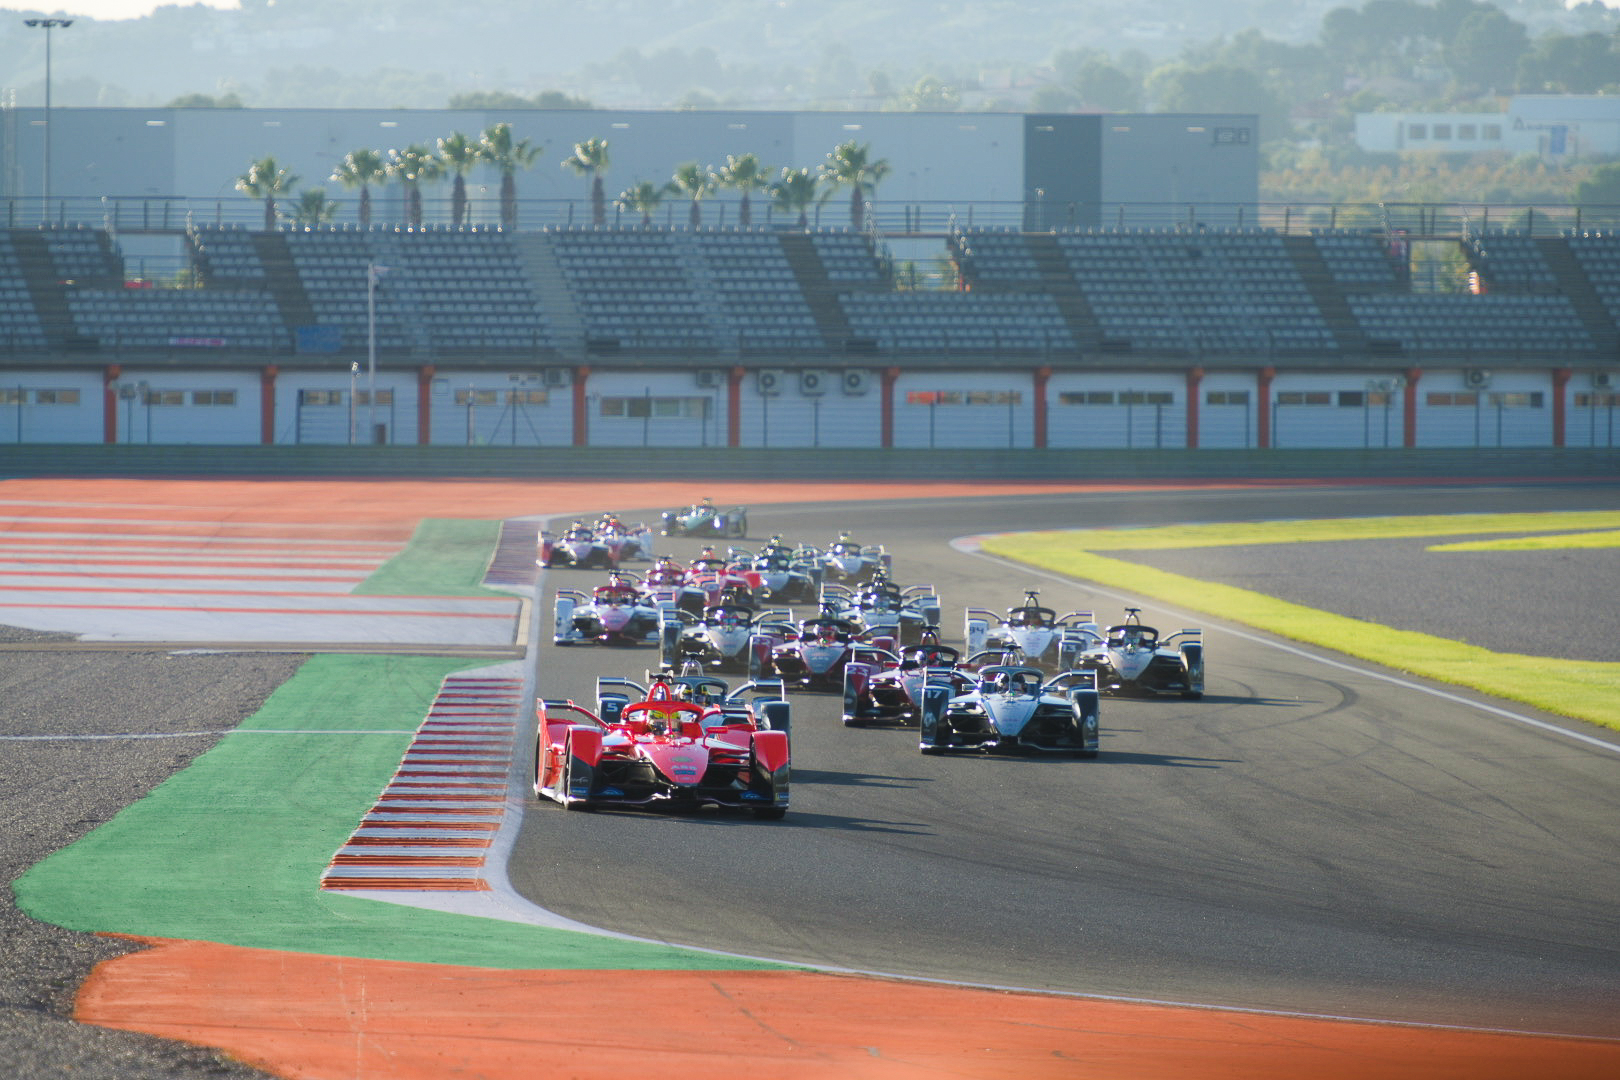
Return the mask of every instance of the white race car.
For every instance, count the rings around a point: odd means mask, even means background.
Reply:
[[[867,581],[880,571],[885,573],[891,568],[892,558],[881,545],[864,545],[857,542],[847,533],[843,533],[820,555],[824,580],[842,583]]]
[[[1078,657],[1074,666],[1097,672],[1100,690],[1116,694],[1177,694],[1186,699],[1201,699],[1204,689],[1204,653],[1200,629],[1185,628],[1163,639],[1156,628],[1140,624],[1139,609],[1127,607],[1125,622],[1108,628],[1105,632],[1093,627],[1092,642]]]
[[[580,643],[619,644],[657,643],[663,611],[657,601],[629,575],[614,572],[608,583],[597,587],[589,595],[574,589],[558,589],[555,607],[554,643],[558,645],[571,645]]]

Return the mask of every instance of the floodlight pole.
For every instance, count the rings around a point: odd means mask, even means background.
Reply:
[[[376,392],[375,374],[376,362],[376,309],[375,300],[378,266],[374,262],[368,263],[367,272],[368,351],[368,362],[367,381],[368,385],[367,442],[375,442],[375,414]]]
[[[73,19],[51,18],[31,18],[25,20],[25,25],[32,28],[42,28],[45,32],[45,94],[44,117],[43,198],[43,220],[50,220],[52,150],[51,145],[52,68],[51,31],[59,27],[65,29],[72,25]]]

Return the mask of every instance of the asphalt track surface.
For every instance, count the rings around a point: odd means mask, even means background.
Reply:
[[[784,823],[534,810],[512,873],[538,902],[583,921],[658,938],[838,965],[997,983],[1518,1029],[1617,1035],[1616,768],[1611,755],[1352,672],[1297,662],[1240,632],[1200,619],[1211,648],[1211,692],[1203,702],[1108,702],[1103,757],[1096,762],[923,759],[900,730],[843,731],[830,698],[797,713],[795,810]],[[938,584],[954,621],[961,602],[1002,607],[1024,586],[1023,574],[952,554],[944,538],[1001,529],[1386,513],[1613,508],[1616,488],[1443,486],[975,500],[943,508],[922,502],[840,510],[830,505],[756,512],[753,529],[816,539],[846,526],[895,547],[899,576]],[[197,1048],[67,1023],[65,1004],[92,962],[127,946],[34,924],[8,906],[1,912],[0,1061],[15,1076],[195,1077],[259,1074]],[[178,657],[156,652],[62,668],[62,655],[6,654],[0,717],[84,729],[88,717],[118,730],[192,731],[199,704],[223,726],[252,710],[297,657]],[[0,753],[8,823],[3,866],[8,879],[133,801],[208,744],[207,735],[178,740],[57,744]],[[1482,619],[1537,606],[1535,576],[1458,589],[1456,609]],[[599,651],[540,649],[543,693],[583,693],[605,664]],[[1589,589],[1584,606],[1563,613],[1591,634],[1615,638],[1613,589]],[[1043,581],[1043,597],[1109,610],[1118,600]],[[204,703],[155,692],[201,681],[222,699]],[[645,661],[625,650],[612,666],[635,673]],[[806,894],[834,901],[811,912]]]
[[[718,816],[676,817],[620,811],[573,815],[545,806],[527,820],[509,874],[534,902],[579,921],[659,940],[822,965],[975,983],[1423,1023],[1620,1036],[1620,756],[1481,712],[1463,694],[1436,698],[1387,681],[1366,665],[1318,661],[1315,651],[1277,648],[1262,636],[1142,603],[1145,619],[1166,629],[1203,626],[1210,683],[1203,701],[1107,699],[1098,761],[919,755],[913,730],[842,728],[834,695],[795,695],[793,811],[781,825]],[[964,605],[1001,609],[1037,586],[1046,605],[1116,618],[1127,599],[952,551],[948,538],[997,531],[1274,518],[1612,506],[1615,491],[1346,489],[1287,493],[1087,496],[758,509],[750,531],[822,543],[842,528],[892,550],[897,581],[935,584],[945,601],[945,627],[959,635]],[[1519,559],[1491,574],[1452,574],[1411,605],[1396,569],[1412,552],[1369,542],[1320,546],[1313,567],[1293,566],[1295,585],[1349,613],[1367,609],[1370,592],[1392,624],[1484,633],[1504,618],[1536,618],[1548,564]],[[652,650],[553,647],[540,648],[540,693],[591,701],[596,674],[641,677]],[[1620,607],[1562,587],[1557,621],[1601,642],[1620,634]],[[1620,581],[1613,550],[1582,554],[1584,580]],[[1194,575],[1198,553],[1176,553]],[[548,584],[578,580],[559,570]]]

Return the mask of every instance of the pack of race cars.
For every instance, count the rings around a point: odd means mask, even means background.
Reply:
[[[556,590],[553,640],[556,645],[650,646],[658,657],[644,684],[607,676],[598,679],[595,709],[570,700],[541,701],[534,784],[536,794],[572,809],[619,805],[691,810],[708,804],[780,819],[789,807],[791,690],[842,694],[844,725],[901,724],[917,729],[921,753],[1018,752],[1095,757],[1099,754],[1101,698],[1106,695],[1174,695],[1193,700],[1204,694],[1202,631],[1188,627],[1163,635],[1127,606],[1123,621],[1103,627],[1089,611],[1056,612],[1032,589],[1007,609],[966,608],[961,650],[941,641],[942,600],[930,584],[899,585],[887,550],[841,534],[825,548],[789,544],[776,535],[758,549],[706,547],[688,563],[653,553],[652,530],[607,516],[593,526],[577,520],[560,538],[542,534],[536,561],[543,567],[605,568],[609,577],[587,589],[566,587]],[[720,512],[706,501],[664,515],[664,535],[746,536],[746,507]],[[634,559],[654,563],[644,574],[623,567]]]

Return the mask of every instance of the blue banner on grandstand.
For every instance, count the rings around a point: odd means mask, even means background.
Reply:
[[[310,325],[296,327],[297,343],[297,350],[299,354],[322,353],[334,353],[340,351],[342,346],[342,338],[341,327],[328,325]]]

